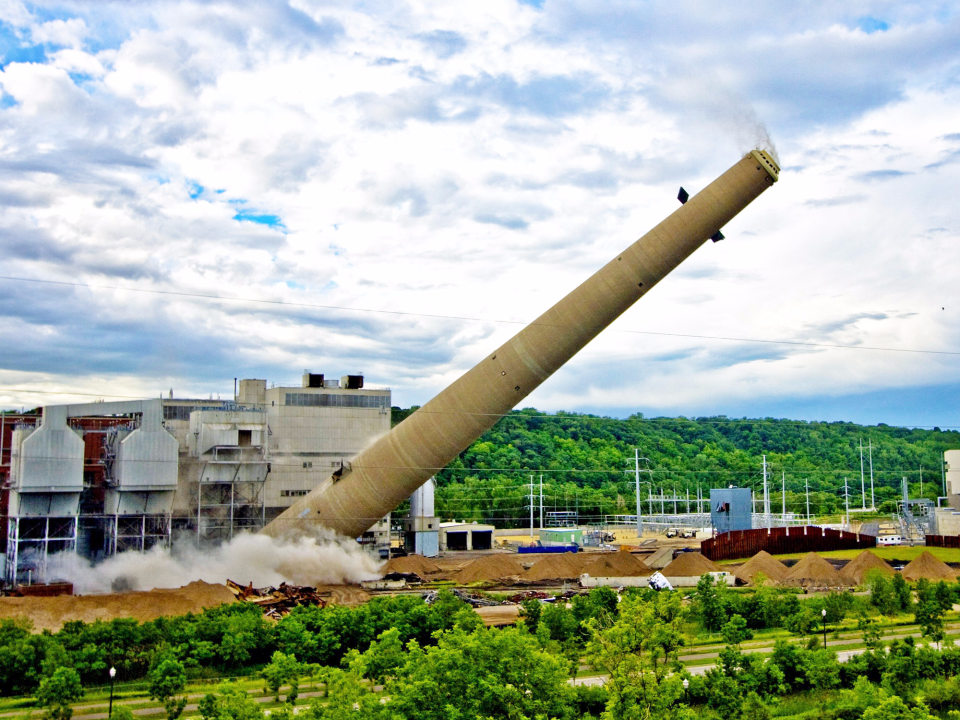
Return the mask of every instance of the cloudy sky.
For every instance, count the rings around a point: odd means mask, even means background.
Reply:
[[[229,396],[235,376],[295,384],[304,368],[332,376],[363,371],[369,383],[392,387],[395,405],[421,404],[676,208],[679,185],[694,193],[736,161],[768,130],[783,166],[781,181],[724,229],[727,241],[706,245],[526,401],[525,405],[611,414],[721,414],[960,427],[960,2],[650,2],[486,0],[482,2],[33,2],[0,0],[0,406],[15,407],[101,396]]]

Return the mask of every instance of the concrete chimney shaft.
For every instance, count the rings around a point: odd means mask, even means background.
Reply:
[[[765,151],[754,150],[520,332],[410,416],[355,457],[339,474],[334,474],[261,530],[269,536],[297,535],[323,525],[351,538],[360,535],[403,501],[506,414],[714,234],[778,179],[779,167]]]

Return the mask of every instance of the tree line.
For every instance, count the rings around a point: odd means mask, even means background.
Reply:
[[[437,475],[436,513],[444,518],[483,521],[504,527],[529,524],[530,475],[535,476],[535,506],[539,507],[539,477],[542,473],[546,510],[578,511],[585,522],[614,514],[634,514],[636,506],[632,470],[635,447],[650,462],[641,462],[642,480],[669,495],[696,498],[698,489],[708,498],[710,488],[736,486],[760,489],[762,456],[766,454],[775,508],[781,507],[781,481],[785,475],[787,511],[806,515],[807,487],[812,515],[834,515],[844,511],[844,479],[852,508],[861,507],[860,441],[864,447],[867,505],[870,501],[868,447],[872,447],[875,502],[882,512],[894,511],[903,478],[909,481],[911,497],[935,498],[941,494],[942,451],[960,448],[960,433],[954,430],[902,428],[885,425],[865,426],[843,422],[806,422],[778,419],[736,419],[723,416],[694,418],[645,418],[640,412],[624,419],[572,413],[545,414],[531,407],[509,413]],[[392,410],[395,425],[409,415],[415,408]],[[643,485],[643,513],[651,510],[649,485]],[[661,504],[654,500],[651,507],[657,512]]]

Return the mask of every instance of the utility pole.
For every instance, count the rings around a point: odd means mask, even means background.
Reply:
[[[767,479],[767,464],[765,455],[763,455],[763,509],[765,526],[769,530],[771,525],[770,516],[770,508]]]
[[[530,537],[533,537],[534,523],[534,476],[530,474]]]
[[[869,463],[870,467],[871,493],[871,506],[874,511],[876,510],[875,498],[874,493],[874,478],[872,456],[872,439],[868,438]]]
[[[859,442],[860,446],[860,454],[861,476],[862,500],[862,508],[865,512],[866,509],[865,492],[865,484],[864,467],[862,441],[862,437]]]
[[[845,502],[846,514],[846,521],[845,523],[847,531],[850,529],[849,508],[849,501],[848,484],[846,476],[844,479]]]
[[[922,498],[923,494],[923,486],[922,467],[922,463],[920,463],[919,473],[920,483],[920,495]]]
[[[643,460],[650,464],[649,458],[639,456],[639,450],[635,447],[635,461],[634,465],[635,485],[636,513],[636,530],[638,538],[642,538],[643,529],[642,522],[642,503],[640,491],[640,474],[639,461]],[[652,493],[652,483],[649,483],[651,488]],[[647,469],[646,472],[653,472]],[[652,516],[652,508],[650,513]]]
[[[806,518],[808,526],[810,522],[810,507],[809,490],[809,486],[808,479],[805,479],[806,508]]]
[[[544,528],[543,513],[543,477],[541,473],[540,478],[540,527],[541,533]]]
[[[785,484],[785,469],[782,476],[782,518],[785,523],[786,520],[786,507]]]

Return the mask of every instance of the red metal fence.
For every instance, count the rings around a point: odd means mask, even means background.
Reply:
[[[960,548],[960,536],[925,535],[926,546],[952,548]]]
[[[835,550],[872,548],[876,546],[876,537],[814,526],[798,526],[748,530],[723,533],[701,543],[701,551],[704,556],[712,560],[748,558],[763,550],[771,554],[805,553]]]

